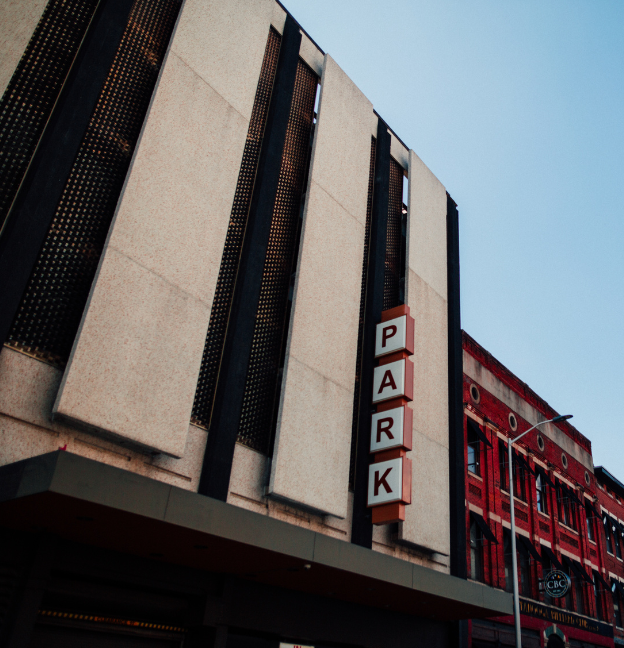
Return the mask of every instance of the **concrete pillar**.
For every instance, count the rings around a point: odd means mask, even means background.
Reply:
[[[349,467],[362,268],[371,144],[371,124],[374,118],[372,105],[330,56],[326,55],[323,68],[319,114],[312,157],[300,247],[298,270],[293,303],[269,489],[270,495],[322,512],[343,518],[347,516]]]
[[[56,415],[81,427],[179,458],[184,450],[211,307],[257,85],[274,9],[274,0],[246,0],[230,4],[212,0],[187,0],[184,4],[131,167],[54,408]]]
[[[447,261],[447,244],[446,227],[447,195],[444,187],[414,152],[409,152],[409,188],[406,283],[406,302],[415,321],[414,386],[413,414],[412,487],[412,504],[406,507],[406,521],[399,524],[399,540],[442,554],[449,555],[449,456],[448,352]]]

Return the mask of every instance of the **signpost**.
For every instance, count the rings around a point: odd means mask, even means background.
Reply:
[[[376,408],[371,420],[370,449],[373,461],[369,468],[368,493],[367,505],[372,508],[372,524],[385,524],[405,520],[405,506],[411,503],[411,460],[405,455],[412,447],[412,411],[407,404],[413,399],[413,364],[409,357],[414,353],[414,320],[409,314],[409,306],[402,306],[382,312],[382,321],[377,325],[376,334],[375,354],[378,364],[374,371],[372,401]]]

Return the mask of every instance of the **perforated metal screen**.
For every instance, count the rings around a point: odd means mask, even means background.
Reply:
[[[0,230],[5,220],[40,138],[90,21],[98,4],[98,0],[50,0],[10,81],[0,101]]]
[[[251,357],[247,375],[238,441],[264,453],[269,453],[281,381],[283,350],[286,340],[290,308],[290,291],[297,258],[304,184],[311,152],[311,136],[318,77],[301,59],[298,65],[274,210],[253,339]]]
[[[390,157],[389,205],[388,214],[384,285],[384,299],[383,310],[391,309],[403,303],[403,295],[405,254],[402,206],[403,182],[404,172],[402,166]]]
[[[62,366],[67,362],[118,199],[180,6],[180,0],[135,0],[127,25],[65,187],[8,339],[8,344],[52,364]]]
[[[214,396],[240,255],[257,168],[263,136],[280,49],[281,35],[271,28],[268,38],[256,93],[239,175],[215,293],[212,307],[210,320],[196,392],[192,418],[192,422],[208,429],[210,421]]]
[[[371,137],[371,146],[367,206],[362,274],[358,337],[355,382],[352,424],[352,434],[349,485],[353,487],[355,472],[355,467],[357,440],[357,436],[359,421],[360,390],[364,318],[366,285],[368,272],[368,262],[370,239],[370,233],[374,186],[376,146],[376,137]]]

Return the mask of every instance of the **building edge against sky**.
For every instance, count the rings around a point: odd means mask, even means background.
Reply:
[[[328,53],[323,53],[280,4],[270,0],[211,2],[167,0],[34,0],[7,8],[0,39],[7,52],[0,77],[4,89],[0,127],[4,173],[0,209],[0,290],[2,295],[0,373],[2,569],[7,581],[1,639],[9,646],[72,645],[89,640],[111,645],[260,646],[284,643],[355,646],[462,645],[467,620],[510,613],[510,595],[466,578],[458,230],[458,209],[442,184],[375,112],[372,105]],[[416,345],[401,358],[405,388],[398,399],[412,423],[409,447],[392,450],[409,470],[407,491],[386,524],[373,525],[368,501],[370,420],[375,362],[375,329],[383,314],[396,311],[410,319]]]

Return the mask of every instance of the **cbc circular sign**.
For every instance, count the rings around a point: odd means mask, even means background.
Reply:
[[[571,585],[571,581],[569,576],[563,572],[558,570],[554,570],[547,574],[544,580],[544,587],[547,594],[552,597],[555,598],[563,597],[568,591]]]

